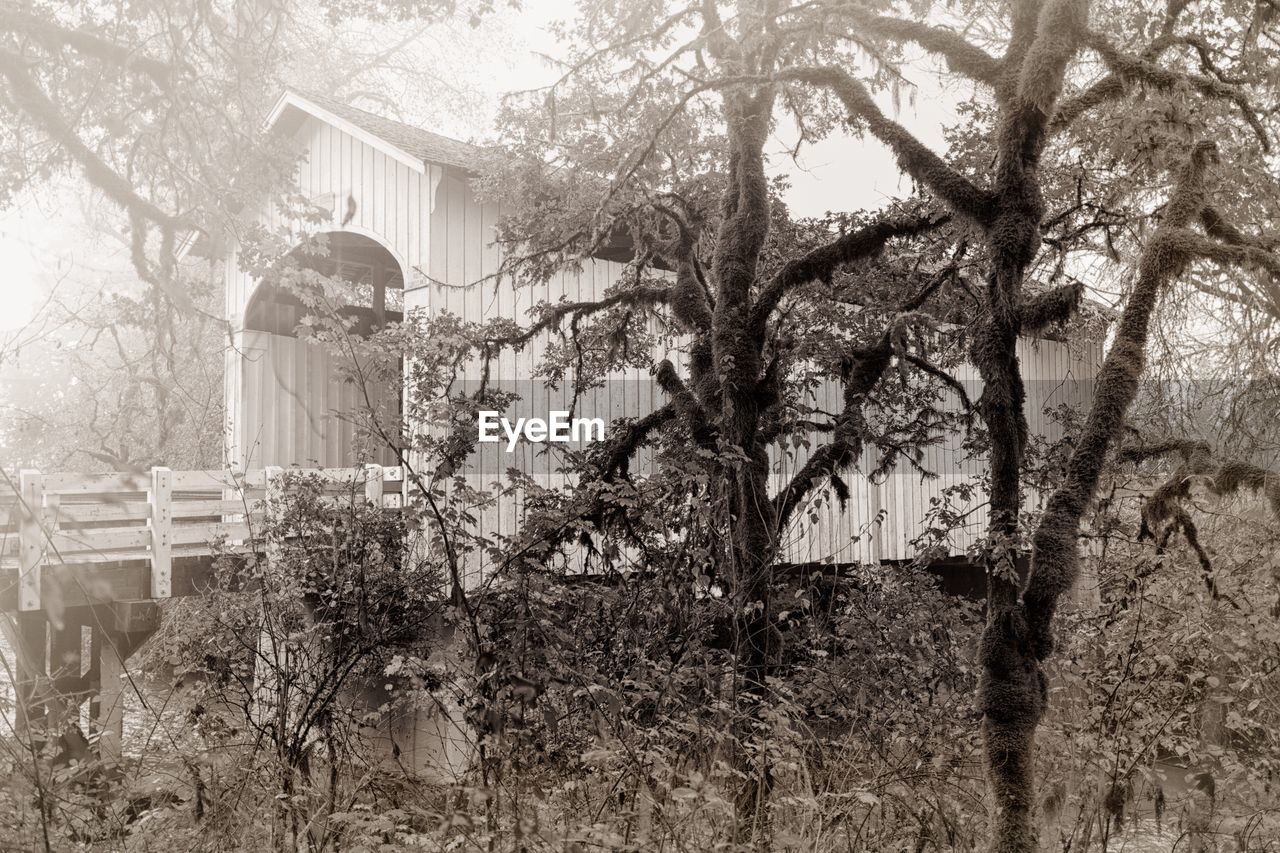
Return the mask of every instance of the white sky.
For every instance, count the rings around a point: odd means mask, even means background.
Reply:
[[[0,328],[8,329],[19,327],[28,321],[36,306],[41,259],[34,252],[35,237],[42,217],[32,216],[19,207],[0,213],[0,268],[3,272],[3,280],[0,284]]]
[[[122,269],[128,262],[117,246],[104,246],[101,241],[85,241],[84,189],[71,186],[29,194],[0,216],[0,330],[12,330],[28,323],[53,282],[66,275],[78,279],[99,274],[103,270]],[[796,161],[789,156],[795,129],[781,125],[770,146],[770,170],[790,176],[791,187],[785,198],[794,216],[819,216],[828,211],[878,207],[891,198],[906,195],[912,188],[896,169],[893,158],[882,145],[837,135],[804,149]],[[465,76],[460,82],[477,87],[493,105],[506,90],[527,89],[551,80],[556,72],[542,55],[558,52],[546,25],[566,7],[556,0],[530,0],[519,11],[503,10],[501,19],[473,34],[478,43],[489,39],[488,49],[468,50],[475,62],[454,72]],[[968,93],[944,93],[939,78],[926,62],[913,62],[919,87],[912,107],[906,97],[897,119],[937,150],[942,149],[941,129],[955,119],[954,104]],[[483,116],[472,127],[453,121],[440,132],[482,137],[489,134]],[[881,106],[891,109],[887,96]]]

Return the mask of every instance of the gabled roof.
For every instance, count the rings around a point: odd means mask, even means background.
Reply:
[[[434,133],[351,106],[334,99],[313,93],[291,90],[283,93],[267,117],[267,127],[275,127],[295,116],[310,115],[339,128],[419,172],[423,171],[427,162],[473,171],[478,168],[484,151],[476,146]]]

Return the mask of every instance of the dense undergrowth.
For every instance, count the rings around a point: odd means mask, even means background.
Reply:
[[[733,665],[731,626],[721,599],[657,573],[610,577],[584,584],[529,571],[465,603],[443,605],[439,572],[390,546],[399,533],[383,514],[335,507],[305,483],[263,534],[280,539],[273,562],[250,566],[224,590],[171,607],[163,634],[138,661],[123,762],[106,767],[86,754],[70,762],[54,737],[43,744],[5,737],[0,840],[5,849],[186,850],[732,850],[735,749],[768,749],[770,850],[980,850],[989,814],[981,772],[974,652],[982,621],[981,603],[943,595],[931,574],[908,566],[781,574],[773,598],[781,651],[768,708],[751,710]],[[1040,740],[1042,842],[1045,850],[1272,850],[1280,843],[1277,575],[1273,525],[1241,499],[1200,526],[1216,582],[1208,584],[1197,555],[1177,543],[1138,542],[1133,514],[1123,503],[1104,506],[1096,520],[1106,539],[1092,554],[1101,603],[1066,616],[1063,653],[1052,674],[1052,715]],[[469,767],[453,781],[415,765],[411,732],[451,718],[469,744]],[[749,743],[733,737],[743,716],[754,726]]]

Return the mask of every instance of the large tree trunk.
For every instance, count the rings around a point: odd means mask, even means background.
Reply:
[[[996,579],[980,651],[983,670],[980,689],[988,777],[996,799],[997,812],[991,848],[996,853],[1032,853],[1039,847],[1035,823],[1034,761],[1035,733],[1046,707],[1047,691],[1042,663],[1053,650],[1052,622],[1059,600],[1074,584],[1081,560],[1077,541],[1083,516],[1092,501],[1112,444],[1120,433],[1146,364],[1144,353],[1152,315],[1163,287],[1182,272],[1192,255],[1185,227],[1204,209],[1203,173],[1214,156],[1212,145],[1197,146],[1165,210],[1163,221],[1143,252],[1137,278],[1095,386],[1095,396],[1062,484],[1052,493],[1032,540],[1031,572],[1025,584]],[[1002,469],[994,461],[1010,425],[1005,421],[1002,435],[992,430],[994,478]],[[1010,507],[995,505],[993,484],[993,533]]]
[[[767,706],[769,698],[768,680],[778,652],[771,612],[772,569],[777,547],[777,533],[768,492],[768,458],[762,451],[754,454],[737,475],[733,545],[736,594],[735,645],[741,714],[741,724],[735,733],[739,758],[736,769],[746,776],[736,795],[737,833],[739,843],[753,843],[761,849],[767,849],[769,836],[768,801],[772,786],[772,772],[762,738],[760,711]]]
[[[740,449],[746,458],[741,463],[721,464],[730,503],[729,583],[734,611],[736,682],[745,706],[735,727],[735,769],[746,777],[735,798],[737,841],[768,847],[767,806],[771,775],[764,749],[759,746],[760,711],[768,701],[768,677],[774,655],[769,595],[778,534],[775,513],[768,493],[769,469],[767,450],[760,436],[762,417],[761,391],[765,338],[752,324],[752,295],[759,271],[759,258],[769,231],[770,202],[763,154],[775,92],[771,86],[757,91],[726,96],[726,115],[731,151],[730,171],[713,267],[716,295],[711,327],[713,381],[704,386],[715,391],[703,406],[715,412],[723,444]]]

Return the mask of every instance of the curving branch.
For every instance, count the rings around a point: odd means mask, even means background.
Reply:
[[[963,384],[949,373],[934,365],[924,358],[908,352],[902,352],[899,357],[914,366],[922,372],[938,380],[955,392],[964,410],[968,413],[973,412],[973,404]]]
[[[870,14],[864,7],[842,6],[830,10],[833,15],[854,19],[862,31],[903,43],[912,42],[928,51],[945,59],[950,69],[974,81],[993,87],[999,83],[1001,68],[1000,61],[969,41],[957,31],[916,21],[889,16]]]
[[[1241,87],[1217,78],[1198,74],[1186,74],[1161,67],[1145,56],[1139,57],[1122,52],[1100,34],[1091,31],[1084,37],[1084,43],[1096,52],[1110,71],[1108,75],[1060,105],[1052,124],[1052,130],[1062,130],[1092,108],[1122,97],[1131,84],[1144,84],[1164,92],[1185,84],[1209,99],[1228,101],[1236,106],[1266,152],[1271,150],[1270,138],[1257,112]]]
[[[91,149],[76,133],[70,123],[28,72],[27,62],[23,57],[6,50],[0,50],[0,74],[8,82],[10,94],[15,104],[53,141],[63,147],[69,156],[82,167],[88,179],[116,203],[131,213],[138,215],[163,227],[176,227],[180,221],[135,193],[129,181],[118,174]]]
[[[816,449],[802,467],[772,499],[779,531],[783,529],[811,491],[826,481],[836,478],[856,462],[861,454],[867,430],[863,407],[877,384],[888,370],[895,356],[943,382],[956,392],[967,411],[972,407],[962,383],[922,358],[907,352],[903,341],[906,325],[921,318],[915,312],[914,297],[901,312],[893,318],[874,345],[854,350],[846,361],[842,409],[835,415],[833,424],[823,426],[822,431],[832,433],[832,440]]]
[[[17,4],[7,2],[0,5],[0,29],[28,37],[52,51],[67,47],[79,53],[146,75],[164,89],[171,86],[176,69],[173,65],[147,56],[131,46],[112,41],[86,29],[62,27],[49,17],[32,14]]]
[[[775,75],[777,80],[802,82],[826,88],[840,100],[849,114],[849,122],[862,121],[874,136],[888,146],[895,154],[903,171],[932,191],[952,210],[984,226],[989,225],[994,217],[995,202],[991,193],[978,187],[954,169],[901,125],[885,116],[864,85],[842,69],[828,66],[786,68]]]
[[[837,238],[786,264],[762,289],[753,308],[752,325],[757,332],[762,331],[770,315],[787,293],[815,281],[828,282],[840,267],[877,256],[891,238],[914,237],[950,222],[950,216],[934,212],[917,216],[887,217]]]
[[[644,416],[630,422],[622,431],[618,432],[607,453],[601,467],[601,478],[606,482],[610,482],[619,476],[627,478],[631,461],[653,432],[676,417],[677,411],[675,406],[669,403]]]
[[[81,139],[70,122],[29,73],[26,58],[6,50],[0,50],[0,75],[8,84],[9,94],[15,106],[82,168],[86,179],[127,212],[131,227],[131,260],[140,277],[161,291],[182,311],[189,311],[194,307],[189,294],[172,280],[177,230],[184,226],[183,218],[165,212],[153,202],[137,194],[130,181],[117,172]],[[159,269],[155,269],[145,256],[149,221],[158,228],[161,240]]]
[[[699,445],[711,449],[709,437],[713,427],[701,402],[680,377],[670,360],[665,359],[655,366],[655,378],[659,386],[670,398],[670,403],[676,414],[683,418],[693,438]]]
[[[894,351],[890,332],[886,331],[875,346],[856,350],[853,354],[843,396],[843,408],[836,416],[830,442],[817,448],[801,468],[773,499],[778,530],[784,529],[795,511],[815,488],[855,463],[861,453],[866,426],[862,411],[863,405],[890,365]]]
[[[1224,218],[1220,211],[1211,206],[1205,206],[1200,212],[1200,221],[1205,230],[1209,235],[1217,238],[1228,244],[1239,246],[1248,246],[1269,251],[1280,248],[1280,239],[1272,237],[1247,235],[1237,227]]]
[[[542,331],[558,326],[566,317],[580,317],[587,316],[616,307],[645,307],[665,303],[672,297],[676,288],[672,286],[638,286],[619,291],[600,300],[558,303],[546,306],[539,320],[517,333],[501,337],[488,339],[482,342],[491,347],[522,347]]]

